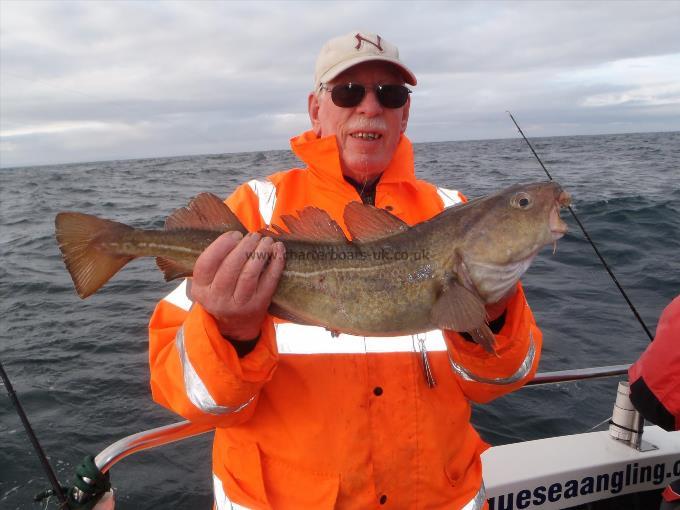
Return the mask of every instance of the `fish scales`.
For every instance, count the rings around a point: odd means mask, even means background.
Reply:
[[[424,260],[399,260],[402,254],[409,254],[411,249],[404,245],[403,235],[395,235],[391,244],[386,245],[384,241],[346,245],[318,245],[286,242],[286,268],[272,301],[286,310],[298,310],[298,317],[312,323],[323,323],[330,329],[358,335],[387,336],[405,334],[420,330],[428,325],[427,314],[434,300],[436,283],[433,278],[425,279],[414,279],[411,275],[423,272]]]

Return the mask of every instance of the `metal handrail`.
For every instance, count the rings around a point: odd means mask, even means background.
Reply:
[[[528,382],[525,386],[533,386],[565,382],[569,382],[609,377],[627,374],[630,364],[618,365],[568,370],[539,373],[535,375],[534,379]]]
[[[144,431],[125,437],[108,446],[95,457],[95,464],[102,473],[106,473],[115,464],[124,458],[136,452],[152,448],[213,431],[215,427],[213,425],[193,423],[189,421],[184,421]]]
[[[207,424],[198,424],[187,421],[183,421],[172,424],[140,432],[121,439],[107,447],[95,457],[95,463],[103,474],[119,461],[134,453],[213,431],[214,427]],[[609,366],[539,373],[526,386],[532,386],[609,377],[626,374],[630,365],[615,365]]]

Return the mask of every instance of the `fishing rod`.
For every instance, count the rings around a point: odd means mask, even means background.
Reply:
[[[21,420],[25,430],[28,436],[48,478],[53,488],[51,491],[47,491],[43,496],[56,495],[60,503],[62,508],[68,508],[68,501],[64,488],[62,488],[36,435],[20,402],[12,385],[8,376],[0,361],[0,375],[10,398]]]
[[[592,247],[606,270],[612,279],[640,324],[651,341],[653,341],[653,336],[641,317],[636,308],[617,279],[592,239],[576,214],[569,204],[567,208],[577,223],[585,237]],[[520,127],[511,112],[506,111],[517,128],[548,177],[552,181],[553,179],[535,150],[533,146]]]

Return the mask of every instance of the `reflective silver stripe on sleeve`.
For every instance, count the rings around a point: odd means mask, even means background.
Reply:
[[[271,221],[276,204],[276,188],[273,183],[268,180],[257,180],[253,179],[248,182],[248,185],[258,198],[259,206],[259,211],[265,223],[269,225]]]
[[[461,510],[481,510],[483,507],[486,500],[486,496],[485,487],[483,481],[482,482],[480,488],[478,492],[473,499],[464,506],[463,506]]]
[[[454,372],[458,374],[462,378],[467,381],[477,382],[486,384],[501,385],[505,385],[514,383],[525,377],[531,369],[535,358],[536,350],[532,332],[530,330],[530,343],[528,351],[521,365],[513,375],[505,378],[487,378],[474,374],[462,366],[456,364],[449,354],[450,364]]]
[[[250,509],[241,505],[231,502],[224,491],[222,482],[213,472],[213,479],[214,493],[215,505],[217,510],[250,510]]]
[[[444,188],[438,187],[437,192],[441,199],[443,200],[445,209],[446,208],[463,202],[458,191]]]
[[[186,311],[189,311],[193,303],[189,296],[190,294],[190,288],[191,282],[186,278],[178,287],[162,299],[167,301],[180,308]]]
[[[207,388],[195,370],[189,359],[185,348],[183,327],[180,327],[176,335],[176,345],[183,371],[183,375],[185,390],[188,397],[192,404],[205,413],[216,415],[221,415],[239,412],[254,400],[254,395],[245,403],[237,407],[219,406],[210,394]]]

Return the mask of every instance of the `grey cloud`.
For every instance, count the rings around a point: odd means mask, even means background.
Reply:
[[[420,72],[436,72],[443,69],[465,72],[588,66],[623,58],[680,53],[680,40],[677,36],[677,21],[680,17],[680,4],[673,2],[542,2],[503,3],[483,2],[476,4],[467,4],[461,9],[458,4],[448,4],[434,15],[428,25],[427,34],[411,32],[406,43],[401,43],[408,51],[408,57],[417,63]]]
[[[566,82],[559,77],[575,75],[618,60],[680,53],[680,41],[675,24],[680,17],[678,2],[382,2],[308,4],[303,2],[3,2],[0,100],[3,132],[26,134],[2,136],[1,166],[12,165],[285,148],[289,137],[307,127],[306,100],[317,51],[327,38],[357,29],[375,31],[399,45],[403,58],[419,77],[408,134],[418,141],[516,136],[503,111],[515,110],[536,130],[534,135],[680,129],[680,114],[674,93],[657,86],[652,95],[668,103],[660,108],[634,94],[636,82],[617,78]],[[587,98],[631,94],[631,99],[615,105],[587,106]],[[29,134],[34,126],[46,128]]]

